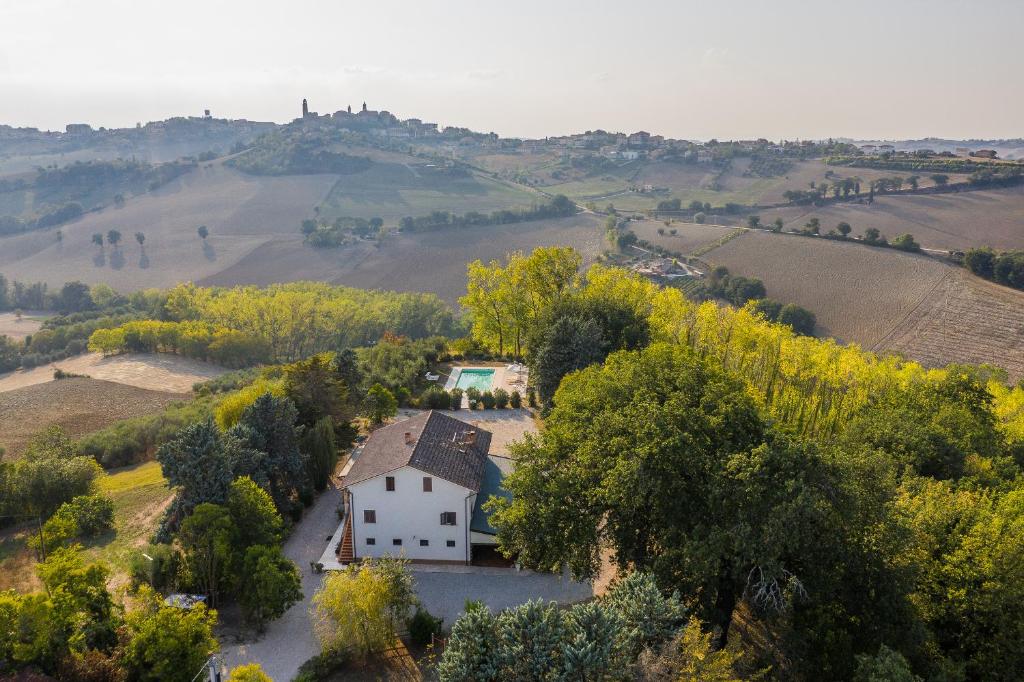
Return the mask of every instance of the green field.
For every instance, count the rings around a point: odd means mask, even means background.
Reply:
[[[501,209],[528,207],[542,200],[542,196],[530,190],[473,173],[460,177],[452,177],[440,171],[398,163],[376,163],[365,172],[341,176],[319,207],[319,215],[329,220],[341,216],[366,218],[379,217],[390,223],[396,223],[401,217],[425,215],[435,211],[448,211],[454,213],[477,211],[485,213]]]

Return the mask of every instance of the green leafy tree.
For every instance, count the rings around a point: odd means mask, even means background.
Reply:
[[[55,637],[60,643],[54,645],[59,651],[93,649],[110,651],[117,642],[116,630],[120,623],[120,614],[107,589],[108,569],[99,563],[84,564],[77,547],[55,549],[46,560],[38,566],[37,570],[52,605],[49,618],[51,622],[51,637]]]
[[[229,587],[232,577],[230,570],[232,563],[232,540],[238,533],[227,509],[222,506],[208,503],[204,503],[197,506],[190,515],[182,522],[178,537],[185,554],[186,565],[199,591],[209,597],[212,606],[217,606],[222,590]]]
[[[312,598],[317,634],[325,651],[337,651],[344,648],[359,656],[382,651],[393,644],[398,626],[404,623],[409,611],[415,603],[411,577],[403,563],[396,560],[379,560],[350,566],[344,571],[330,573],[324,580],[320,588]]]
[[[349,388],[338,374],[329,354],[319,354],[284,367],[284,382],[285,394],[294,404],[298,412],[298,423],[309,427],[328,416],[337,427],[339,436],[351,432],[350,421],[356,414],[350,403]]]
[[[182,518],[187,515],[198,505],[204,503],[222,504],[227,498],[229,488],[234,477],[233,468],[232,443],[223,437],[212,418],[194,423],[179,431],[177,435],[159,448],[156,457],[169,484],[178,490],[175,500],[168,512],[160,534],[165,542],[170,540],[169,532],[176,529]]]
[[[845,238],[851,233],[852,229],[851,225],[847,222],[844,221],[837,224],[837,232]]]
[[[397,401],[391,393],[386,388],[379,384],[374,384],[367,392],[365,403],[365,410],[372,423],[379,424],[392,417],[396,414],[398,405]]]
[[[235,474],[247,474],[259,483],[266,482],[269,491],[279,511],[288,511],[291,492],[301,486],[305,478],[305,464],[299,450],[295,426],[298,413],[293,403],[287,398],[265,393],[244,410],[238,424],[228,432],[248,449],[262,454],[250,469],[254,470],[241,471],[235,466]]]
[[[252,663],[236,667],[232,669],[228,678],[228,682],[274,682],[264,671],[258,663]]]
[[[130,638],[125,648],[124,662],[130,678],[142,682],[191,682],[218,646],[213,631],[217,618],[216,611],[208,610],[202,603],[188,610],[164,605],[157,594],[144,587],[138,600],[140,606],[127,615]]]
[[[209,235],[209,229],[204,225],[200,225],[197,229],[197,233],[200,238],[205,241]]]
[[[256,627],[257,631],[262,632],[266,622],[280,617],[294,604],[302,599],[301,580],[298,569],[295,564],[284,556],[278,546],[253,545],[245,551],[240,584],[239,598],[248,621]]]
[[[244,555],[247,548],[254,545],[276,546],[282,541],[284,523],[274,504],[270,495],[246,475],[236,479],[231,483],[227,498],[227,510],[232,522],[233,529],[232,548],[240,556]]]
[[[948,184],[949,176],[944,174],[933,174],[929,176],[932,181],[936,186],[943,187]]]
[[[107,232],[107,241],[116,249],[121,240],[122,236],[118,230],[112,229]]]
[[[146,238],[145,234],[141,231],[137,231],[134,236],[141,249],[143,249]]]
[[[104,239],[102,233],[94,233],[91,238],[92,243],[98,245],[102,250],[104,243]]]
[[[517,554],[522,564],[550,571],[568,567],[576,577],[592,577],[597,571],[602,546],[612,547],[618,564],[652,572],[661,586],[672,586],[700,596],[701,614],[725,635],[738,599],[748,590],[767,612],[784,611],[804,594],[801,579],[795,572],[811,539],[793,527],[823,523],[829,504],[818,479],[829,474],[810,452],[793,451],[791,444],[769,433],[742,383],[683,348],[654,345],[640,352],[612,354],[603,366],[590,367],[563,380],[543,433],[512,446],[518,467],[504,481],[513,499],[488,501],[502,551]]]
[[[876,655],[872,656],[864,654],[857,656],[857,668],[852,682],[922,682],[922,678],[914,674],[905,658],[898,652],[891,649],[883,644]]]
[[[333,425],[331,419],[324,418],[314,424],[303,436],[299,447],[306,457],[307,475],[314,488],[318,491],[325,490],[335,469],[338,459],[338,449],[336,444]]]

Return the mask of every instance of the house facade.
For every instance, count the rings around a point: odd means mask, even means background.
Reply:
[[[341,563],[385,556],[403,556],[413,561],[466,564],[472,561],[474,545],[495,545],[494,533],[481,506],[503,477],[488,454],[492,434],[470,424],[438,412],[430,411],[377,430],[367,440],[344,479],[343,492],[346,525],[338,553]]]

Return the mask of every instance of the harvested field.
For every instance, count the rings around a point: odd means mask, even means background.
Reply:
[[[841,221],[849,222],[856,236],[872,226],[891,238],[909,231],[926,249],[965,250],[970,247],[989,246],[999,249],[1024,249],[1024,186],[1004,189],[914,196],[879,196],[874,203],[841,203],[821,208],[805,207],[791,207],[763,211],[760,215],[764,224],[782,216],[787,228],[799,228],[812,217],[819,217],[825,232]]]
[[[818,335],[828,335],[879,352],[895,352],[932,367],[954,362],[975,364],[989,363],[1006,369],[1014,382],[1024,377],[1024,293],[980,280],[964,270],[929,257],[821,239],[756,232],[749,232],[708,253],[705,258],[716,265],[725,265],[734,273],[763,279],[770,298],[804,306],[818,315]]]
[[[500,259],[516,250],[529,251],[538,246],[564,245],[573,247],[580,251],[586,263],[592,262],[603,248],[603,220],[591,214],[580,214],[574,217],[505,225],[450,229],[414,234],[394,234],[380,246],[367,242],[337,249],[314,249],[304,245],[298,237],[271,242],[258,249],[235,266],[199,282],[205,285],[221,285],[243,283],[264,285],[276,282],[310,279],[363,288],[434,292],[452,304],[466,291],[466,264],[474,260]]]
[[[228,370],[213,364],[169,354],[128,354],[105,357],[98,353],[89,353],[55,362],[49,365],[0,375],[0,393],[24,387],[53,381],[53,372],[57,367],[68,373],[87,375],[93,379],[162,392],[182,394],[191,392],[192,384],[219,376]]]
[[[29,311],[23,313],[20,319],[14,312],[0,313],[0,336],[7,336],[15,340],[22,340],[27,336],[33,334],[40,329],[45,318],[50,316],[50,313],[42,312],[33,312]]]
[[[297,234],[301,219],[308,217],[334,184],[336,176],[324,175],[265,177],[248,176],[216,163],[206,164],[144,196],[129,198],[123,208],[108,208],[61,226],[62,241],[57,241],[54,230],[41,230],[0,239],[0,269],[8,278],[31,282],[41,280],[56,289],[68,281],[79,280],[90,284],[104,282],[122,292],[140,288],[170,286],[181,281],[197,280],[231,266],[273,236]],[[91,241],[93,233],[105,233],[112,228],[120,231],[124,237],[119,248],[97,248]],[[196,235],[199,224],[208,226],[211,235],[205,242]],[[135,231],[145,233],[144,249],[135,242]]]
[[[635,185],[647,184],[669,188],[670,193],[644,194],[632,192],[614,198],[615,207],[625,210],[642,210],[654,207],[661,200],[678,197],[684,207],[694,200],[710,203],[714,207],[721,207],[728,203],[735,203],[747,206],[780,204],[786,201],[784,194],[787,190],[805,190],[813,183],[832,182],[846,178],[860,178],[863,184],[878,178],[899,175],[905,177],[911,174],[859,168],[826,165],[823,160],[795,161],[786,174],[768,177],[744,174],[750,165],[750,158],[734,159],[730,168],[721,174],[710,164],[679,164],[655,162],[644,165],[636,176]],[[933,183],[926,175],[921,176],[920,187],[926,187]],[[951,181],[959,180],[962,176],[950,175]]]
[[[807,307],[818,316],[818,334],[871,348],[923,301],[953,267],[927,257],[860,245],[792,235],[748,232],[707,253],[704,258],[714,265],[724,265],[734,274],[763,279],[770,298]]]
[[[736,231],[736,228],[713,225],[678,222],[673,222],[667,226],[662,221],[644,220],[631,222],[630,229],[640,238],[662,247],[671,251],[679,252],[685,255],[701,247],[715,242],[727,235]],[[664,236],[658,233],[659,229],[665,230]],[[677,231],[675,235],[670,234],[673,230]]]
[[[1024,379],[1024,293],[981,280],[960,269],[950,271],[910,315],[876,344],[876,350],[890,350],[915,359],[928,366],[940,366],[951,363],[993,364],[1006,369],[1012,382]]]
[[[0,446],[6,448],[6,458],[17,457],[34,435],[51,425],[60,426],[69,436],[76,438],[105,427],[119,420],[160,411],[166,406],[183,398],[182,394],[148,390],[116,383],[86,378],[71,378],[0,392]]]

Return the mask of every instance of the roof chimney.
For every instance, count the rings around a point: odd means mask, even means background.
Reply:
[[[469,446],[475,445],[476,437],[477,434],[475,430],[472,430],[465,433],[464,439],[464,443]]]
[[[408,446],[414,442],[412,435],[412,433],[408,431],[404,433],[405,442]]]

